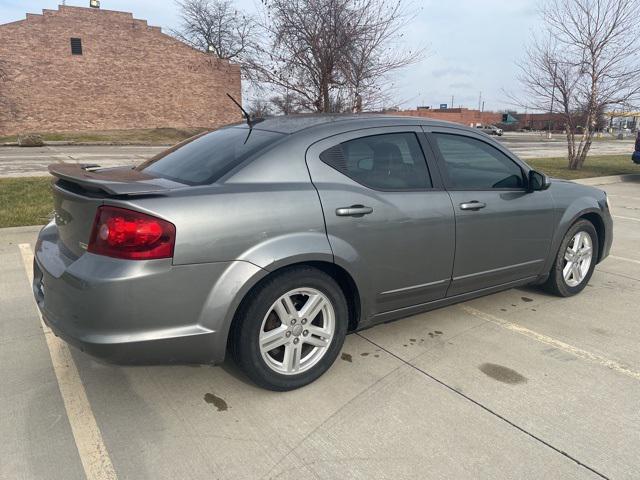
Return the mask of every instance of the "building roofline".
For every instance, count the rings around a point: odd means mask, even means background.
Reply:
[[[143,23],[149,30],[155,31],[184,46],[189,48],[194,51],[206,55],[213,55],[199,50],[186,42],[164,32],[160,26],[150,25],[146,19],[136,18],[132,12],[76,6],[62,5],[58,5],[56,9],[42,9],[40,14],[27,12],[25,18],[11,22],[0,24],[0,28],[11,25],[23,22],[27,22],[33,18],[43,18],[60,14],[65,11],[72,11],[86,13],[91,12],[96,15],[103,14],[115,14],[123,20]],[[217,61],[229,64],[231,66],[237,66],[238,64],[229,60],[216,57]]]
[[[42,9],[40,13],[25,12],[25,18],[5,23],[1,23],[0,27],[8,26],[13,24],[27,21],[31,18],[36,17],[36,18],[41,17],[41,18],[57,14],[66,10],[101,12],[112,14],[120,14],[128,17],[132,19],[146,22],[146,20],[135,18],[132,12],[113,10],[98,8],[82,7],[78,6],[58,5],[56,9]]]

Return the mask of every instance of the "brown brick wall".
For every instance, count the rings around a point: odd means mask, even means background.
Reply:
[[[474,110],[463,108],[455,108],[453,109],[432,109],[406,110],[395,112],[391,112],[395,115],[399,115],[414,116],[430,118],[437,120],[447,121],[462,124],[468,126],[479,124],[496,124],[501,122],[503,114],[494,112],[482,112],[478,110]]]
[[[215,127],[241,120],[238,110],[226,96],[227,92],[239,99],[241,94],[239,67],[196,50],[162,33],[158,27],[151,27],[143,20],[134,19],[130,13],[76,7],[60,6],[58,10],[44,10],[42,15],[27,14],[26,20],[0,25],[0,57],[6,64],[9,79],[0,84],[0,135],[28,132],[74,131],[165,127]],[[83,55],[71,55],[70,37],[82,38]]]

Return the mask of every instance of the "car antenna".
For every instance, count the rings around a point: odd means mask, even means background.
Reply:
[[[243,115],[246,120],[246,122],[250,129],[254,128],[253,127],[253,123],[251,119],[251,117],[244,109],[239,102],[237,102],[229,93],[225,93],[237,106],[241,111]]]

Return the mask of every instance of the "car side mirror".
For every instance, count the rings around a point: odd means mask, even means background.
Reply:
[[[540,172],[534,170],[530,170],[528,176],[528,188],[529,192],[547,190],[550,186],[551,182],[548,176]]]

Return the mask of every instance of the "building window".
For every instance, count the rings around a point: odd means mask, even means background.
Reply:
[[[82,43],[80,38],[72,38],[70,39],[71,47],[71,53],[74,55],[82,55]]]

